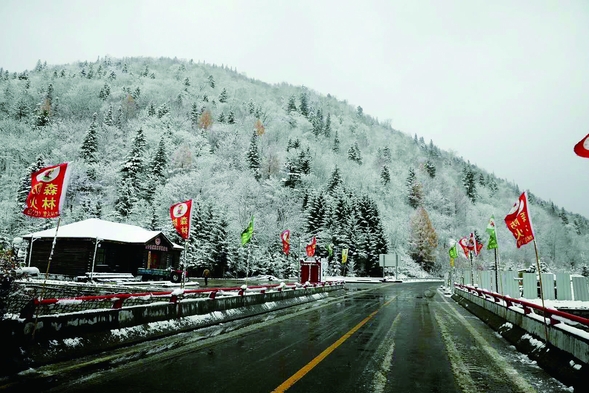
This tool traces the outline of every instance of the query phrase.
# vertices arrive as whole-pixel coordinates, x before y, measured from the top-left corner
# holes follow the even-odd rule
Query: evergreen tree
[[[406,183],[408,195],[408,202],[411,207],[416,208],[421,205],[422,197],[421,185],[419,183],[416,178],[415,172],[413,168],[410,168]]]
[[[472,203],[475,203],[477,199],[477,194],[475,176],[474,172],[469,168],[465,166],[463,174],[463,183],[467,196]]]
[[[143,180],[144,168],[144,157],[146,146],[146,140],[142,129],[140,128],[137,132],[132,144],[131,150],[123,167],[121,170],[122,178],[124,180],[129,180],[131,187],[133,187],[134,195],[139,194],[141,190],[141,186],[140,182]]]
[[[388,165],[383,165],[381,171],[380,176],[382,184],[385,186],[389,184],[391,179],[390,177],[390,173]]]
[[[222,111],[219,115],[219,116],[217,120],[220,123],[225,123],[225,115]]]
[[[318,108],[316,112],[314,117],[312,118],[313,134],[317,137],[321,134],[323,133],[324,126],[324,122],[323,115],[321,109]]]
[[[158,145],[158,147],[151,164],[151,175],[155,178],[157,183],[164,184],[166,178],[168,162],[168,157],[164,137],[162,136]]]
[[[112,104],[110,104],[108,109],[107,112],[104,117],[104,124],[108,126],[113,126],[115,122],[114,117],[113,108]]]
[[[435,178],[436,172],[436,168],[434,164],[429,160],[427,160],[424,165],[426,170],[426,171],[431,178]]]
[[[300,113],[304,116],[308,118],[309,114],[309,109],[307,96],[305,92],[302,92],[300,96],[300,103],[299,107]]]
[[[184,82],[185,83],[183,83],[186,88],[190,86],[190,84],[191,86],[190,81],[188,77],[185,77]]]
[[[136,202],[137,202],[135,186],[131,178],[123,178],[119,186],[118,191],[118,197],[115,203],[115,209],[118,214],[123,220],[129,216]]]
[[[353,146],[351,146],[348,150],[348,159],[349,159],[359,164],[362,164],[362,159],[360,151],[357,142],[355,142]]]
[[[97,114],[94,112],[91,124],[81,147],[81,151],[80,155],[83,160],[88,164],[96,164],[98,161],[97,157],[98,145],[97,128],[98,130],[97,121]]]
[[[289,113],[298,111],[297,110],[297,109],[295,101],[295,96],[293,95],[291,95],[288,101],[287,108],[287,112]]]
[[[260,160],[258,150],[258,135],[256,131],[254,131],[250,140],[250,146],[248,151],[247,156],[249,167],[253,171],[255,179],[259,180],[261,176],[260,169]]]
[[[109,97],[111,92],[110,87],[108,84],[109,83],[105,83],[103,87],[101,89],[99,93],[99,98],[104,101]]]
[[[417,208],[417,209],[411,219],[410,224],[410,234],[409,251],[411,258],[423,268],[427,272],[432,272],[434,269],[435,259],[435,251],[438,245],[438,238],[435,230],[430,220],[426,210],[421,206]]]
[[[333,193],[336,189],[342,185],[343,181],[338,166],[336,165],[331,175],[330,179],[328,183],[327,189],[329,193]]]
[[[340,142],[337,130],[335,133],[333,146],[332,149],[335,153],[339,153],[340,149]]]
[[[324,135],[329,138],[331,134],[331,117],[329,112],[327,115],[327,116],[323,130]]]
[[[215,87],[215,81],[212,75],[209,75],[208,78],[208,82],[210,87],[214,89]]]
[[[228,98],[228,94],[226,89],[224,87],[219,97],[218,101],[221,103],[226,103]]]
[[[157,113],[157,117],[160,118],[161,118],[170,112],[169,108],[167,104],[168,103],[164,103],[158,108]]]
[[[31,188],[32,174],[46,166],[44,157],[41,153],[36,157],[36,161],[29,166],[25,172],[19,183],[19,187],[17,193],[17,202],[21,211],[26,207],[26,201]]]
[[[235,115],[233,111],[229,111],[228,119],[228,123],[231,124],[235,124]]]

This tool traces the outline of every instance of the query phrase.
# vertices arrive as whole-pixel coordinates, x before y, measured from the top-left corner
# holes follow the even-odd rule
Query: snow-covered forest
[[[0,135],[4,146],[0,154],[0,234],[3,248],[26,252],[27,245],[13,241],[22,235],[56,225],[56,220],[32,219],[22,214],[33,171],[48,165],[71,161],[73,171],[61,224],[93,217],[133,224],[166,233],[175,243],[184,244],[171,225],[169,206],[193,198],[194,209],[187,256],[188,265],[196,269],[208,267],[217,275],[271,274],[282,277],[294,273],[298,259],[313,236],[317,238],[317,254],[330,258],[330,274],[341,274],[341,249],[348,249],[347,273],[381,275],[378,265],[379,254],[396,253],[405,269],[416,263],[427,271],[438,275],[449,269],[449,244],[474,231],[486,246],[486,226],[492,214],[496,218],[501,268],[520,269],[536,263],[533,244],[516,249],[514,240],[502,220],[522,192],[517,185],[496,177],[492,168],[479,168],[463,160],[457,152],[441,151],[434,142],[393,129],[390,121],[377,120],[343,98],[288,84],[272,85],[249,78],[230,67],[169,58],[100,58],[96,60],[64,65],[48,65],[40,60],[32,70],[0,70]],[[580,272],[589,259],[589,223],[585,217],[571,213],[529,190],[530,210],[541,260],[552,271]],[[479,269],[494,266],[494,252],[483,249],[476,262]],[[241,245],[240,234],[254,216],[254,238],[246,247]],[[280,233],[287,228],[291,231],[291,253],[283,254]],[[457,266],[468,266],[466,259],[458,259]]]

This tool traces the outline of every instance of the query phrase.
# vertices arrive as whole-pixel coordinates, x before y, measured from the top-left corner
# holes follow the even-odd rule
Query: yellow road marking
[[[310,362],[294,374],[271,392],[276,393],[284,392],[292,386],[309,372],[330,354],[351,336],[365,324],[383,308],[396,298],[393,298],[386,302],[377,310],[368,315],[368,316],[321,353]]]

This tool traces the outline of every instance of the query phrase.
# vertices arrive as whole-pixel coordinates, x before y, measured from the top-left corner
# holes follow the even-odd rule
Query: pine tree
[[[330,177],[330,179],[328,183],[327,189],[329,193],[333,193],[336,189],[342,185],[343,181],[338,166],[336,165]]]
[[[389,184],[391,179],[390,177],[390,173],[388,165],[383,165],[381,171],[380,176],[382,184],[385,186]]]
[[[337,130],[335,133],[333,145],[332,149],[335,153],[339,153],[340,149],[340,142]]]
[[[429,160],[427,160],[424,165],[426,170],[426,171],[431,178],[435,178],[436,172],[436,168],[434,164]]]
[[[118,197],[115,203],[115,209],[121,218],[125,219],[130,215],[134,205],[137,201],[136,195],[136,191],[135,187],[131,178],[123,178],[119,186],[118,191]]]
[[[217,121],[220,123],[225,123],[225,114],[222,112],[221,112],[218,117]]]
[[[287,112],[289,113],[298,111],[297,110],[297,109],[295,101],[295,96],[293,95],[291,95],[288,101],[287,108]]]
[[[308,118],[309,114],[309,109],[307,96],[305,92],[302,92],[300,96],[300,103],[299,107],[300,113],[304,116]]]
[[[212,75],[209,75],[208,78],[208,82],[210,87],[214,89],[215,87],[215,81]]]
[[[170,112],[169,108],[167,104],[168,103],[163,103],[157,110],[157,117],[160,118],[161,118]]]
[[[105,83],[103,87],[101,89],[99,93],[99,98],[104,101],[109,97],[111,92],[110,87],[108,84],[109,83]]]
[[[218,101],[221,103],[226,103],[228,98],[228,94],[226,89],[224,87],[219,97]]]
[[[422,197],[421,185],[417,181],[414,169],[410,167],[406,183],[408,195],[408,202],[411,207],[416,208],[421,205]]]
[[[229,111],[228,119],[228,123],[231,124],[235,124],[235,115],[233,111]]]
[[[412,259],[422,267],[427,272],[431,272],[434,270],[435,258],[435,251],[438,245],[438,237],[426,211],[421,205],[415,212],[410,221],[410,232],[409,253]]]
[[[131,184],[136,194],[141,188],[139,183],[144,172],[144,157],[146,146],[146,140],[142,129],[140,127],[133,141],[131,150],[123,167],[121,170],[123,180],[130,180]]]
[[[24,209],[26,205],[26,201],[31,188],[32,174],[46,166],[44,157],[41,153],[37,157],[35,162],[28,167],[20,181],[19,186],[17,193],[17,202],[20,206],[20,210]]]
[[[247,156],[249,167],[253,171],[255,180],[259,180],[261,176],[260,169],[260,162],[258,150],[258,135],[256,131],[254,131],[250,140],[250,146],[248,151]]]
[[[158,145],[158,147],[151,164],[151,175],[155,178],[157,183],[162,184],[165,182],[167,170],[168,162],[168,157],[164,137],[162,136]]]
[[[331,134],[331,118],[330,113],[328,113],[326,119],[325,124],[323,130],[324,135],[329,138]]]
[[[477,199],[477,194],[475,176],[474,172],[469,168],[465,166],[463,174],[463,183],[466,193],[466,194],[470,201],[474,204]]]
[[[113,126],[115,122],[114,119],[113,108],[112,104],[110,104],[108,109],[107,112],[104,117],[104,124],[108,126]]]
[[[88,164],[95,164],[98,162],[97,155],[98,148],[97,125],[97,114],[94,112],[91,124],[81,147],[81,151],[80,155],[83,160]]]

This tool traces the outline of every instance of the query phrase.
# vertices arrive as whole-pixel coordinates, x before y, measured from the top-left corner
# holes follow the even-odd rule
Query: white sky
[[[195,1],[83,0],[3,0],[0,16],[0,66],[12,72],[33,68],[39,59],[53,66],[108,55],[116,58],[128,56],[176,57],[220,65],[224,64],[265,82],[304,85],[322,94],[331,94],[363,108],[365,113],[383,120],[390,119],[393,127],[412,135],[416,134],[446,150],[452,150],[479,166],[573,212],[589,217],[589,160],[574,155],[573,146],[589,132],[589,0],[510,0],[488,1],[468,0],[296,1],[267,0],[235,1],[225,0]]]

